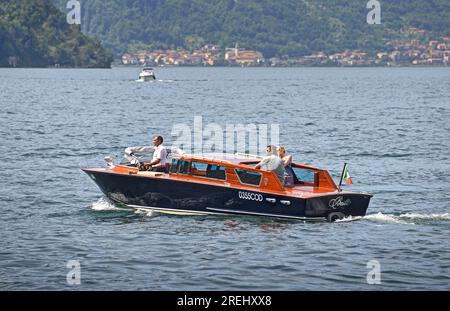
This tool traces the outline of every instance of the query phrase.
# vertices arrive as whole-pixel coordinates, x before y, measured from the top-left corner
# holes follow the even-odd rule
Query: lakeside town
[[[436,40],[427,40],[425,30],[410,27],[406,32],[415,38],[388,41],[385,50],[374,53],[358,50],[347,50],[337,53],[329,54],[321,52],[310,55],[294,58],[287,56],[265,58],[262,52],[253,50],[241,49],[237,45],[233,48],[222,48],[218,45],[208,44],[197,50],[190,51],[186,50],[169,50],[139,51],[135,53],[125,53],[122,57],[121,61],[123,65],[170,66],[238,66],[245,67],[268,66],[278,67],[297,66],[448,66],[450,54],[450,37],[443,37]]]

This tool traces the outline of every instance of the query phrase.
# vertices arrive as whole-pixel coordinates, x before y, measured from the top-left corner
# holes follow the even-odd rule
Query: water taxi
[[[286,187],[273,171],[253,168],[261,159],[255,156],[217,153],[197,155],[181,154],[173,157],[165,172],[154,172],[146,170],[132,162],[115,165],[108,158],[108,166],[103,168],[86,168],[82,169],[98,186],[107,198],[119,205],[139,209],[146,209],[165,213],[193,215],[248,215],[312,221],[334,221],[351,216],[365,216],[372,195],[364,192],[341,191],[327,170],[292,162],[294,174],[294,184]]]

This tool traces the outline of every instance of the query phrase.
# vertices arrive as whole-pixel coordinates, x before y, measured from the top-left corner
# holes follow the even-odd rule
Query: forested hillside
[[[39,67],[43,67],[56,65],[64,67],[110,67],[112,60],[112,55],[101,46],[100,41],[89,38],[81,32],[80,27],[75,25],[69,25],[66,20],[66,16],[49,0],[1,0],[0,5],[0,66]]]
[[[374,51],[385,45],[386,40],[401,36],[400,31],[408,27],[416,27],[428,30],[432,36],[450,35],[450,0],[381,0],[381,25],[369,25],[366,21],[368,0],[184,0],[82,0],[81,4],[82,8],[82,27],[85,32],[98,36],[109,49],[118,55],[128,50],[141,47],[150,49],[161,48],[195,48],[205,43],[219,44],[223,47],[233,47],[236,42],[242,47],[262,51],[266,57],[281,55],[299,56],[318,51],[333,52],[345,49],[359,49]],[[54,0],[64,10],[67,0]]]

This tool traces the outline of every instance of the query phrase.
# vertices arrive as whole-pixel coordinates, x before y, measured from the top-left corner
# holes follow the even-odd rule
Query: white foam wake
[[[362,219],[367,219],[367,220],[381,223],[390,224],[407,224],[409,223],[402,220],[401,220],[399,216],[396,216],[392,214],[384,214],[380,212],[376,214],[367,215]]]
[[[450,213],[446,213],[438,214],[439,213],[430,214],[408,213],[396,215],[394,214],[384,214],[380,212],[376,214],[367,215],[362,219],[366,219],[370,221],[385,223],[398,224],[414,224],[418,222],[437,221],[450,221]]]
[[[356,221],[361,219],[364,217],[360,216],[350,216],[346,217],[342,219],[336,220],[337,223],[346,222]]]
[[[151,210],[138,208],[134,210],[135,214],[137,214],[149,217],[153,217],[158,215],[159,214],[155,211],[153,211]]]
[[[97,211],[116,211],[125,210],[122,208],[120,208],[116,206],[107,200],[106,198],[102,197],[91,205],[91,209]]]
[[[450,221],[450,213],[436,214],[425,214],[411,213],[407,213],[399,216],[400,218],[416,220],[435,220],[446,221]]]
[[[175,81],[173,80],[162,80],[158,79],[156,80],[146,81],[138,79],[139,80],[135,80],[135,82],[143,83],[145,82],[149,83],[147,82],[161,82],[170,83]]]

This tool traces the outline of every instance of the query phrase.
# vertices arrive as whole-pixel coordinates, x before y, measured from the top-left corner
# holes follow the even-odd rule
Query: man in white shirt
[[[166,148],[162,145],[163,143],[163,136],[154,136],[152,142],[154,147],[145,146],[141,147],[130,147],[125,150],[125,154],[131,157],[133,157],[135,153],[142,153],[153,152],[153,156],[152,161],[144,165],[145,170],[161,172],[164,172],[166,168],[167,156],[167,152]]]
[[[155,136],[152,141],[155,148],[152,161],[148,164],[151,168],[149,170],[153,171],[164,172],[166,167],[167,157],[167,152],[166,148],[162,145],[163,143],[163,137],[161,136]]]

